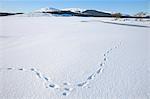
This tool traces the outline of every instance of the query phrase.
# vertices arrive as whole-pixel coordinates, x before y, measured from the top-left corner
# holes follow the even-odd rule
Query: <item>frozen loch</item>
[[[150,79],[149,81],[150,70],[149,63],[150,65],[150,27],[149,22],[142,22],[134,21],[133,19],[125,21],[114,21],[110,18],[74,17],[28,17],[11,16],[7,17],[0,17],[0,99],[150,99]]]

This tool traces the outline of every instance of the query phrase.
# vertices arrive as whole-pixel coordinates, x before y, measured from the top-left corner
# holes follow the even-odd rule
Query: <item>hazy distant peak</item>
[[[60,10],[65,11],[78,12],[82,12],[86,10],[87,9],[75,8],[65,8]]]
[[[55,8],[49,7],[44,7],[46,8],[41,8],[41,9],[34,11],[37,12],[49,12],[58,11],[60,10]]]

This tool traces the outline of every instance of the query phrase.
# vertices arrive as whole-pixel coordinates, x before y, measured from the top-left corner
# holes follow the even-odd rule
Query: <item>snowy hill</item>
[[[27,13],[19,15],[17,15],[15,16],[22,17],[50,17],[54,16],[54,15],[47,13],[35,12],[31,12],[33,13]]]
[[[81,13],[88,16],[100,17],[103,16],[107,17],[108,15],[110,18],[111,14],[109,13],[107,13],[95,10],[86,10]]]
[[[75,8],[66,8],[64,9],[60,9],[63,11],[69,11],[77,13],[81,13],[87,9]]]
[[[46,8],[41,8],[41,9],[34,11],[37,12],[49,12],[58,11],[60,10],[55,8],[49,7],[44,7]]]
[[[108,13],[95,10],[89,10],[77,8],[71,8],[59,9],[61,10],[49,7],[45,7],[47,8],[42,8],[39,10],[34,11],[36,12],[40,13],[38,12],[43,13],[47,13],[57,16],[55,15],[60,16],[79,16],[90,17],[88,16],[96,17],[107,16],[105,17],[110,16],[112,15]]]

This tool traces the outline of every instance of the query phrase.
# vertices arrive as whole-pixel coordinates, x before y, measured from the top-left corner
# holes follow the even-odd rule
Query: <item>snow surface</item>
[[[95,18],[73,17],[12,17],[0,17],[0,86],[0,99],[146,99],[150,98],[150,66],[149,68],[150,60],[150,35],[149,33],[150,27],[148,22],[137,22],[132,20],[124,21],[114,21],[108,18]]]

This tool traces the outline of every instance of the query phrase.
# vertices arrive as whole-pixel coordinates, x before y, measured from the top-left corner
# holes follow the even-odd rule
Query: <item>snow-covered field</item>
[[[146,99],[150,98],[150,69],[149,64],[150,60],[150,27],[149,22],[135,22],[134,20],[122,21],[114,21],[108,18],[100,18],[68,17],[12,17],[0,17],[0,99]]]

